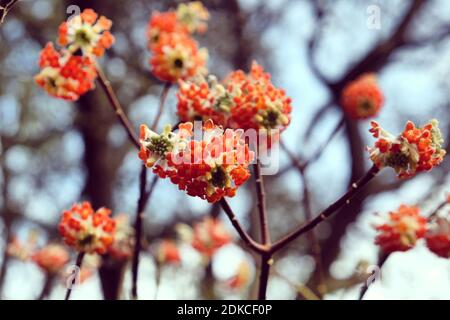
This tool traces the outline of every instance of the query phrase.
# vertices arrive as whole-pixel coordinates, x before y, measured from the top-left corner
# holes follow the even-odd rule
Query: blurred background
[[[14,236],[25,239],[31,230],[39,232],[39,244],[60,240],[56,227],[62,211],[81,199],[90,200],[95,208],[107,206],[115,213],[126,213],[133,222],[138,194],[138,180],[141,163],[125,132],[114,116],[102,91],[97,89],[86,94],[75,104],[50,97],[34,84],[33,77],[38,71],[38,53],[46,43],[56,39],[59,24],[71,13],[66,11],[70,5],[93,9],[111,19],[116,42],[100,62],[136,129],[140,123],[151,123],[156,114],[159,96],[164,86],[149,71],[145,29],[152,11],[173,8],[181,1],[21,0],[9,12],[0,28],[0,232],[0,296],[4,299],[36,299],[46,278],[34,264],[13,259],[6,254],[7,243]],[[445,136],[449,142],[450,72],[450,2],[442,0],[345,1],[263,0],[208,0],[203,2],[211,14],[207,33],[196,38],[210,53],[209,70],[220,77],[235,69],[247,70],[254,59],[271,72],[274,85],[284,88],[293,100],[292,122],[282,136],[287,148],[302,159],[309,159],[329,138],[343,114],[337,102],[344,84],[366,72],[375,72],[387,100],[377,120],[390,132],[399,133],[408,119],[421,124],[434,117],[439,120]],[[255,295],[258,260],[245,250],[219,207],[185,195],[168,181],[160,181],[147,207],[145,221],[146,248],[141,262],[139,296],[143,299],[251,298]],[[446,160],[439,168],[410,180],[397,180],[392,170],[385,170],[341,212],[276,255],[268,290],[268,299],[306,299],[324,295],[324,299],[356,299],[367,267],[376,263],[378,255],[372,226],[378,219],[374,212],[383,215],[403,204],[419,204],[425,213],[431,212],[450,189],[449,164]],[[315,214],[339,197],[355,179],[360,178],[371,165],[364,147],[374,142],[368,131],[369,121],[345,121],[344,128],[336,133],[323,153],[301,174],[284,151],[280,151],[280,169],[278,174],[265,177],[272,239],[277,239],[306,219],[308,210]],[[450,299],[450,261],[432,255],[422,243],[411,251],[392,255],[382,268],[382,280],[369,288],[366,299]],[[180,222],[191,224],[207,215],[218,215],[236,237],[235,243],[222,248],[214,257],[211,268],[205,268],[197,254],[187,245],[181,245],[182,265],[160,269],[159,287],[156,280],[156,264],[150,249],[155,241],[164,237],[175,238],[174,226]],[[230,203],[240,220],[255,238],[259,239],[254,185],[250,179]],[[108,273],[101,268],[74,290],[73,299],[101,299],[108,296]],[[223,285],[224,280],[232,276],[244,260],[249,264],[249,284],[233,291]],[[176,88],[172,88],[160,124],[176,123]],[[54,281],[49,299],[62,299],[65,290],[64,281]],[[130,273],[127,266],[121,298],[128,298]]]

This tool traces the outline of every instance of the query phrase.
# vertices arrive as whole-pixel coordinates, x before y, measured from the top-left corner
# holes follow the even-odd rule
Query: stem
[[[151,130],[154,131],[156,131],[158,124],[163,112],[166,99],[168,94],[171,87],[171,83],[167,82],[166,82],[164,86],[163,90],[160,97],[158,110],[155,118],[151,126]]]
[[[390,254],[387,254],[381,253],[379,257],[379,259],[377,265],[379,267],[380,273],[382,267],[387,260]],[[367,278],[362,288],[361,289],[359,297],[359,300],[362,300],[367,291],[369,287],[373,282],[373,280],[369,285],[368,280]],[[376,280],[375,278],[374,281]]]
[[[38,297],[38,300],[43,300],[49,295],[54,276],[48,273],[45,274],[44,284],[42,288],[41,292]]]
[[[256,188],[257,194],[258,204],[258,208],[260,224],[261,240],[264,245],[270,247],[271,243],[268,222],[265,198],[265,193],[263,179],[261,173],[261,168],[259,158],[254,166],[254,170]],[[266,294],[270,273],[270,267],[273,262],[271,253],[265,253],[261,255],[261,270],[260,274],[259,283],[258,300],[266,300]]]
[[[324,221],[328,218],[335,212],[339,209],[350,203],[350,199],[354,197],[358,191],[374,178],[380,170],[374,165],[364,176],[355,183],[353,183],[350,189],[344,195],[314,218],[308,221],[301,226],[273,244],[270,250],[271,254],[281,249],[301,235],[307,232],[315,227],[320,223]]]
[[[76,265],[75,274],[71,284],[67,289],[65,297],[65,300],[69,300],[72,291],[72,287],[76,284],[76,280],[79,272],[81,272],[81,269],[83,260],[85,253],[86,252],[79,252],[76,261]]]
[[[257,193],[258,203],[258,209],[260,222],[261,238],[263,244],[270,244],[270,236],[268,224],[267,213],[265,199],[265,193],[263,179],[261,175],[260,163],[258,159],[257,162],[254,166],[255,181]]]
[[[143,165],[141,170],[140,177],[140,193],[137,205],[136,218],[134,227],[135,229],[135,242],[133,258],[132,265],[132,284],[131,295],[133,299],[137,299],[137,285],[139,262],[139,257],[142,246],[142,226],[144,210],[148,198],[146,195],[146,191],[147,171],[145,165]]]
[[[114,111],[120,122],[126,131],[131,142],[139,149],[140,147],[139,139],[136,135],[132,125],[130,121],[126,115],[120,103],[111,86],[110,81],[106,77],[102,70],[97,65],[98,80],[108,99],[112,108]]]
[[[220,199],[220,203],[223,209],[230,220],[233,226],[236,230],[241,238],[248,247],[258,253],[262,254],[267,252],[267,247],[258,243],[250,237],[250,235],[244,230],[225,198]]]
[[[447,200],[443,202],[427,217],[428,221],[430,221],[436,217],[440,210],[444,208],[449,202]]]

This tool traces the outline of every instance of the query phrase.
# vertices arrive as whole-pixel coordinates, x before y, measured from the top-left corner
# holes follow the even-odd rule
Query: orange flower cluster
[[[193,228],[193,236],[191,242],[192,247],[198,251],[207,258],[211,258],[216,251],[225,245],[231,242],[232,238],[222,221],[209,217],[207,217],[201,221],[195,224]]]
[[[389,213],[389,220],[385,223],[376,227],[378,234],[375,241],[382,249],[384,253],[388,254],[397,251],[406,251],[414,247],[417,240],[424,237],[426,232],[426,225],[427,221],[425,217],[420,216],[420,210],[418,207],[401,205],[397,211]]]
[[[31,257],[32,261],[36,263],[42,270],[50,274],[55,274],[61,271],[63,267],[67,264],[70,258],[68,251],[62,245],[56,244],[50,244],[38,250]]]
[[[84,203],[74,204],[71,209],[64,211],[59,226],[59,231],[63,238],[66,244],[81,252],[104,254],[108,251],[114,240],[116,225],[115,221],[110,217],[111,211],[105,208],[101,208],[95,212],[89,202],[82,202]]]
[[[422,128],[417,127],[411,122],[407,123],[402,134],[396,137],[385,130],[376,122],[372,122],[370,131],[377,140],[373,148],[368,148],[371,159],[378,168],[388,167],[392,167],[396,172],[400,178],[409,177],[413,176],[417,173],[430,170],[441,163],[446,153],[442,147],[443,143],[443,139],[439,129],[437,120],[432,120]]]
[[[221,127],[215,126],[212,120],[208,120],[203,127],[204,133],[202,141],[191,139],[193,135],[193,125],[189,122],[180,124],[177,133],[172,132],[169,125],[160,136],[142,125],[140,137],[141,145],[139,156],[149,168],[154,166],[154,172],[162,178],[169,178],[173,184],[177,184],[180,190],[185,190],[188,195],[202,198],[210,202],[217,202],[225,196],[234,196],[238,187],[242,185],[250,176],[248,165],[253,160],[254,154],[248,147],[242,138],[243,131],[228,129],[224,131]]]
[[[78,99],[81,95],[94,88],[94,81],[97,75],[95,64],[93,60],[87,56],[76,56],[72,55],[67,52],[59,53],[54,47],[52,43],[48,43],[45,48],[41,51],[39,64],[41,71],[35,78],[36,83],[51,95],[62,99],[74,101]]]
[[[73,101],[78,100],[80,96],[95,88],[95,80],[97,75],[95,58],[103,55],[105,49],[111,47],[114,42],[114,38],[109,31],[112,25],[111,21],[103,16],[99,17],[92,9],[85,9],[82,13],[61,24],[59,28],[59,33],[58,42],[62,47],[60,51],[56,50],[52,43],[48,43],[45,48],[41,51],[40,56],[39,66],[41,70],[35,78],[36,83],[51,95],[63,99]]]
[[[22,242],[16,237],[14,237],[7,247],[7,254],[22,261],[30,261],[34,263],[42,269],[46,273],[53,275],[62,271],[63,268],[70,259],[69,254],[65,247],[56,243],[52,243],[40,248],[37,247],[37,236],[35,233],[31,232],[26,242]]]
[[[341,94],[341,106],[351,119],[365,119],[375,117],[379,112],[384,102],[383,94],[377,83],[376,78],[374,74],[365,74],[346,85]]]
[[[158,245],[157,249],[156,258],[159,264],[179,264],[181,261],[181,256],[178,248],[174,241],[170,240],[164,240]]]
[[[58,44],[66,48],[72,53],[74,53],[81,49],[83,55],[87,56],[94,55],[98,57],[103,56],[105,49],[109,48],[113,45],[115,40],[110,31],[112,25],[112,21],[103,16],[98,17],[98,15],[93,9],[86,9],[80,14],[73,17],[68,21],[60,24],[59,29]]]
[[[133,254],[134,240],[134,229],[130,226],[128,216],[124,214],[118,214],[114,219],[116,227],[114,235],[114,240],[109,248],[108,252],[113,259],[120,260],[127,260],[131,258]]]
[[[222,83],[218,83],[215,77],[211,76],[207,79],[201,79],[196,82],[192,81],[180,81],[180,88],[177,95],[178,101],[177,107],[179,116],[182,121],[188,121],[212,119],[223,127],[236,129],[240,128],[245,130],[252,129],[264,129],[269,131],[273,129],[284,130],[290,122],[291,104],[291,99],[287,97],[284,90],[277,88],[271,83],[270,74],[266,73],[262,67],[253,61],[250,73],[247,74],[240,70],[231,73]]]
[[[439,217],[430,227],[428,231],[425,236],[427,246],[429,249],[431,251],[437,255],[444,258],[450,258],[450,222],[447,218]]]
[[[183,3],[179,5],[176,11],[171,11],[162,13],[158,12],[154,12],[149,21],[147,29],[148,45],[152,55],[150,59],[150,63],[153,74],[162,81],[171,82],[175,82],[181,79],[186,79],[207,73],[206,64],[208,56],[207,50],[203,48],[200,49],[197,42],[192,37],[192,33],[197,32],[203,32],[207,29],[205,21],[209,18],[209,14],[206,8],[199,2],[192,2],[187,4]]]

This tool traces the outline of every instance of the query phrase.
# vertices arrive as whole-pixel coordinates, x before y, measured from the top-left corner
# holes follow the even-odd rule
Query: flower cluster
[[[163,240],[158,244],[156,252],[156,258],[159,264],[179,264],[181,261],[181,256],[179,250],[179,249],[174,241],[170,240]]]
[[[123,214],[118,214],[114,219],[116,227],[114,236],[114,240],[110,247],[108,252],[113,259],[120,260],[127,260],[131,258],[133,254],[134,240],[134,230],[129,223],[128,215]]]
[[[111,47],[114,42],[114,38],[109,31],[112,25],[111,21],[103,16],[99,17],[92,9],[85,9],[82,13],[61,24],[59,28],[59,33],[58,42],[61,47],[61,50],[56,50],[51,42],[47,44],[40,54],[39,66],[41,70],[35,77],[36,83],[51,95],[63,99],[73,101],[78,100],[80,96],[95,88],[95,80],[97,76],[96,61],[96,57],[102,56],[107,48]]]
[[[441,133],[439,129],[437,120],[432,120],[422,128],[417,127],[411,122],[407,123],[402,134],[396,137],[385,130],[376,122],[372,122],[370,131],[377,140],[374,147],[368,149],[371,159],[378,168],[389,167],[393,168],[400,178],[409,177],[413,176],[417,173],[430,170],[441,163],[447,151],[442,148],[443,140]]]
[[[171,82],[175,82],[181,79],[186,79],[207,73],[206,65],[208,54],[206,48],[199,48],[198,44],[192,37],[192,33],[197,32],[203,32],[207,29],[205,21],[209,19],[209,14],[206,8],[198,1],[189,3],[183,3],[179,5],[176,11],[161,12],[154,12],[149,21],[147,29],[148,45],[152,55],[150,59],[150,63],[153,74],[162,81]]]
[[[389,212],[389,218],[386,223],[376,226],[378,233],[375,242],[377,244],[381,247],[384,253],[387,254],[397,251],[406,251],[414,247],[417,240],[424,237],[426,232],[426,225],[427,221],[426,218],[420,215],[420,208],[413,206],[409,206],[401,205],[396,212]]]
[[[237,188],[245,182],[250,176],[248,165],[253,160],[254,154],[248,147],[242,138],[243,131],[228,129],[224,131],[221,127],[215,126],[212,120],[208,120],[203,127],[204,132],[202,141],[191,139],[193,135],[193,125],[189,122],[180,124],[177,133],[172,132],[170,126],[166,127],[163,133],[159,135],[151,131],[143,124],[140,132],[141,150],[138,155],[148,167],[154,167],[154,172],[162,178],[169,178],[172,183],[177,184],[180,190],[185,190],[189,196],[196,196],[211,202],[217,202],[225,196],[234,196]]]
[[[376,78],[374,74],[365,74],[346,85],[342,92],[340,102],[343,109],[351,119],[367,119],[376,116],[379,112],[383,104],[384,100],[383,94],[377,83]]]
[[[114,241],[115,227],[115,222],[110,216],[112,212],[108,209],[104,208],[94,211],[89,201],[77,204],[74,204],[71,209],[64,211],[59,226],[59,230],[66,244],[73,247],[80,252],[105,254]]]
[[[194,225],[193,230],[193,235],[191,243],[192,247],[205,256],[209,258],[219,249],[225,245],[231,242],[232,239],[230,234],[223,223],[223,222],[218,219],[207,217]]]
[[[115,40],[110,31],[112,25],[112,21],[103,16],[98,17],[98,15],[93,9],[85,9],[81,14],[74,16],[68,21],[62,23],[59,27],[59,34],[58,41],[59,45],[66,47],[72,53],[74,53],[81,49],[83,55],[89,56],[93,55],[98,57],[103,55],[105,50],[111,47]]]
[[[220,84],[214,76],[198,79],[194,81],[180,81],[180,88],[177,95],[178,101],[178,115],[182,121],[188,121],[212,119],[224,127],[238,129],[262,129],[269,130],[273,129],[284,130],[290,122],[291,104],[291,99],[287,97],[284,90],[276,87],[272,83],[270,77],[259,64],[253,62],[250,72],[247,74],[240,70],[233,72]]]
[[[14,237],[7,247],[7,254],[22,261],[30,261],[34,263],[46,273],[52,275],[56,274],[62,271],[64,266],[66,265],[70,258],[69,254],[65,247],[59,244],[51,243],[39,248],[37,245],[37,233],[31,232],[25,242],[20,241],[17,237]]]
[[[69,254],[65,247],[61,245],[57,244],[50,244],[38,250],[31,257],[32,261],[36,263],[42,270],[50,274],[55,274],[61,271],[68,262],[70,258]]]
[[[94,88],[94,81],[97,75],[95,64],[93,60],[87,56],[79,56],[71,55],[68,51],[59,52],[55,49],[52,43],[48,43],[45,48],[41,51],[39,65],[41,71],[35,78],[36,83],[51,95],[60,98],[73,101],[77,100],[81,95]]]
[[[444,258],[450,258],[450,222],[448,218],[439,217],[431,225],[425,236],[427,246],[429,249],[431,251],[437,255]]]

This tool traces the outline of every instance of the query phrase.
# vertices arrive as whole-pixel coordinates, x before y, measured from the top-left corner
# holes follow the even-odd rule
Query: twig
[[[350,203],[350,199],[363,187],[370,181],[375,177],[379,170],[376,166],[373,166],[362,178],[355,183],[353,183],[350,189],[339,199],[334,203],[327,208],[320,214],[313,219],[308,221],[297,229],[292,232],[276,242],[271,246],[270,252],[273,253],[279,250],[297,238],[301,235],[309,231],[332,215],[336,211],[346,205]]]
[[[11,1],[4,6],[5,7],[0,6],[1,13],[0,20],[0,25],[4,23],[4,18],[5,20],[6,16],[8,13],[12,8],[19,0],[11,0]]]
[[[52,274],[46,273],[45,275],[44,284],[42,288],[41,292],[38,297],[38,300],[43,300],[49,295],[51,287],[54,277]]]
[[[171,87],[171,83],[170,82],[166,82],[165,84],[162,92],[160,98],[158,110],[155,118],[151,126],[151,130],[154,131],[156,131],[160,119],[164,110],[164,107],[167,96]]]
[[[106,77],[100,67],[97,67],[98,79],[100,85],[106,94],[111,106],[122,125],[126,131],[131,142],[139,149],[140,147],[139,139],[136,134],[131,123],[125,113],[120,103],[111,86],[110,81]]]
[[[382,267],[387,260],[390,255],[391,254],[388,254],[380,253],[379,258],[377,265],[379,269],[380,271]],[[364,283],[363,287],[361,289],[358,300],[362,300],[367,291],[369,287],[373,282],[369,284],[368,282],[368,278],[367,278]],[[376,280],[375,278],[374,281]]]
[[[131,295],[133,299],[137,299],[137,285],[139,262],[139,257],[142,246],[142,225],[145,206],[148,199],[146,190],[147,174],[147,169],[144,164],[141,169],[140,178],[140,190],[136,213],[136,218],[134,227],[135,231],[135,243],[133,255],[132,266],[132,284]]]
[[[79,252],[76,261],[76,267],[74,277],[72,281],[70,286],[68,286],[65,297],[65,300],[69,300],[72,291],[72,287],[76,284],[76,280],[78,275],[81,271],[82,264],[85,253],[86,252]]]
[[[265,197],[265,193],[263,179],[261,173],[261,168],[259,158],[253,166],[254,170],[256,190],[257,192],[259,218],[260,222],[261,241],[263,245],[270,247],[271,243],[270,236],[266,206]],[[265,253],[261,255],[261,269],[259,282],[258,299],[261,300],[266,300],[266,295],[267,287],[270,274],[270,267],[273,262],[271,253]]]
[[[225,198],[220,199],[220,203],[223,209],[234,227],[238,233],[240,237],[249,248],[256,252],[260,254],[266,253],[268,249],[267,247],[258,243],[250,237],[250,235],[244,230]]]

